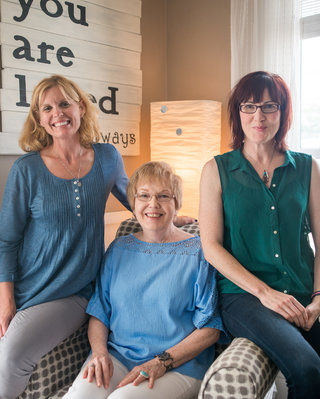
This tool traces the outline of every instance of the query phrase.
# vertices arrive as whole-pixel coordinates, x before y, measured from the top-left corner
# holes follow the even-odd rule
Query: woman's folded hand
[[[90,360],[87,364],[84,370],[83,377],[85,379],[87,378],[90,383],[95,379],[96,383],[98,387],[103,386],[106,388],[108,388],[110,380],[113,374],[113,364],[108,352],[106,348],[106,350],[98,352],[93,352]]]
[[[166,369],[162,362],[161,362],[156,358],[151,360],[133,368],[124,378],[118,385],[117,389],[130,383],[133,383],[133,385],[138,385],[143,382],[149,379],[148,387],[153,388],[155,380],[161,377],[166,373]]]

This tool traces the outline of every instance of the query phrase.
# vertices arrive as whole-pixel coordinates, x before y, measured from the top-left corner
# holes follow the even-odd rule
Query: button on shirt
[[[285,161],[279,168],[275,169],[270,188],[267,187],[240,150],[236,150],[215,157],[219,169],[222,191],[222,196],[224,211],[224,246],[241,264],[271,287],[282,292],[294,295],[303,305],[310,303],[310,298],[313,288],[313,269],[314,255],[309,242],[308,234],[310,230],[309,225],[308,205],[312,160],[310,155],[288,151],[285,152]],[[219,279],[219,289],[225,293],[240,293],[244,291],[220,274]]]
[[[0,282],[13,281],[15,289],[15,301],[19,310],[32,306],[73,295],[79,295],[89,299],[92,293],[92,283],[99,269],[104,251],[104,217],[106,200],[111,191],[127,208],[126,189],[128,181],[121,156],[113,145],[97,143],[93,145],[94,153],[94,163],[88,174],[81,178],[80,187],[79,182],[54,176],[43,163],[39,152],[31,152],[21,157],[14,163],[8,178],[0,212]]]

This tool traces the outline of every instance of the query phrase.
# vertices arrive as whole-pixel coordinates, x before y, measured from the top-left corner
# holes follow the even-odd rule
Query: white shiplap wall
[[[55,73],[62,74],[78,83],[92,98],[99,111],[99,120],[101,131],[101,141],[109,142],[115,145],[123,155],[139,155],[139,133],[140,111],[142,99],[142,76],[140,67],[141,45],[140,25],[141,11],[141,0],[96,0],[82,1],[42,0],[0,0],[1,12],[0,34],[1,48],[1,75],[2,87],[0,91],[1,113],[0,154],[18,154],[22,152],[18,145],[18,138],[24,121],[27,114],[33,88],[42,78]]]

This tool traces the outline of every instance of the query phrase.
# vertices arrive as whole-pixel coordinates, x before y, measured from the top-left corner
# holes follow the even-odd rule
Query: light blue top
[[[175,345],[191,334],[195,328],[210,327],[223,330],[222,322],[217,309],[216,271],[204,258],[199,237],[194,237],[183,241],[168,243],[148,243],[139,240],[132,235],[117,238],[108,249],[96,285],[96,290],[88,305],[87,312],[102,321],[109,330],[108,347],[110,352],[130,370],[135,366],[154,358],[154,356]],[[173,370],[201,380],[214,359],[214,345],[204,351],[195,358]]]
[[[39,152],[28,153],[17,160],[10,171],[5,190],[0,215],[0,281],[13,281],[16,304],[19,310],[41,303],[77,294],[90,299],[93,290],[91,282],[95,279],[104,253],[104,214],[107,197],[111,191],[125,206],[129,207],[126,198],[127,177],[121,156],[114,146],[107,144],[93,144],[95,158],[91,171],[80,180],[81,186],[77,185],[75,180],[62,179],[55,176],[49,171],[43,162]]]

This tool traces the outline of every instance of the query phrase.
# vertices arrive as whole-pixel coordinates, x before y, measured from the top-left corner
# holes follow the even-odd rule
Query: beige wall
[[[169,0],[167,3],[168,7],[167,34],[167,51],[168,77],[167,84],[168,100],[194,100],[199,99],[219,101],[223,103],[222,114],[222,137],[221,148],[222,152],[228,151],[229,137],[226,112],[226,100],[230,90],[230,69],[231,65],[230,48],[230,0]]]
[[[222,139],[221,152],[228,150],[229,134],[226,120],[225,103],[230,87],[230,0],[142,0],[142,17],[141,22],[142,44],[142,51],[141,64],[143,76],[143,102],[141,110],[140,149],[140,157],[124,157],[125,166],[129,177],[141,163],[150,160],[150,102],[166,100],[178,100],[209,99],[223,102],[222,125]],[[0,199],[1,199],[8,172],[16,156],[0,156]],[[116,211],[125,209],[111,196],[106,207],[110,211]]]
[[[141,22],[142,44],[142,53],[141,62],[143,77],[143,101],[141,113],[140,147],[141,152],[140,157],[124,157],[127,172],[129,177],[137,166],[150,159],[150,102],[165,100],[183,100],[206,99],[219,101],[223,102],[221,152],[227,151],[230,139],[226,113],[226,102],[230,89],[230,69],[231,65],[230,48],[230,0],[142,0],[142,17]]]

